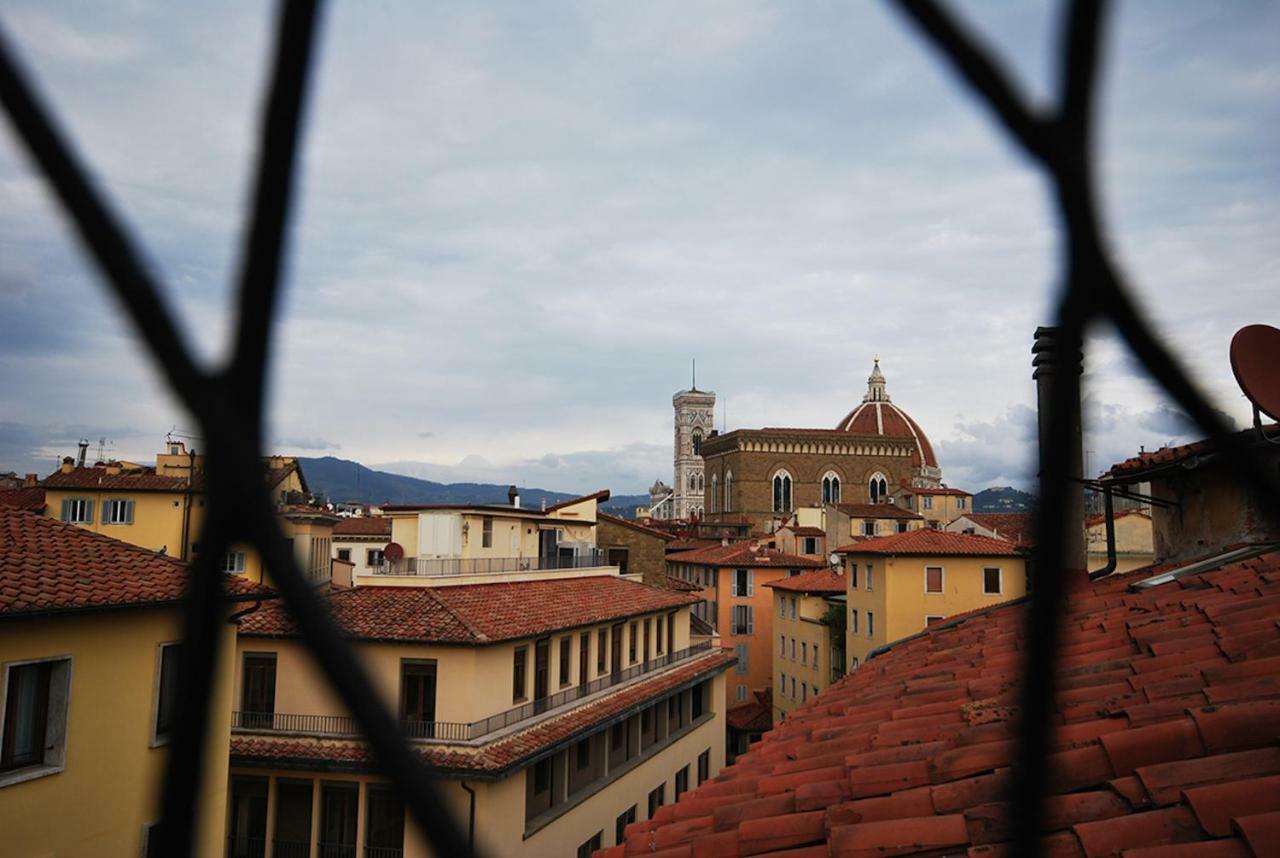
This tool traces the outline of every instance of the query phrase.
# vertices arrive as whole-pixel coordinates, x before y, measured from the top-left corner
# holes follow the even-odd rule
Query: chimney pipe
[[[508,491],[508,497],[509,503],[512,507],[519,508],[520,504],[519,493],[517,487],[514,485],[510,485]]]
[[[1076,402],[1074,410],[1074,424],[1070,429],[1070,446],[1068,451],[1067,474],[1068,482],[1065,507],[1066,525],[1064,535],[1062,569],[1087,570],[1087,557],[1085,539],[1085,514],[1083,476],[1083,444],[1080,402]],[[1082,354],[1064,355],[1059,353],[1058,330],[1053,327],[1040,327],[1036,329],[1033,350],[1033,378],[1036,382],[1039,462],[1046,461],[1046,446],[1049,434],[1049,410],[1052,399],[1053,379],[1063,373],[1082,374]]]
[[[78,445],[79,449],[76,464],[76,466],[81,468],[85,467],[87,452],[89,445],[89,440],[80,440]]]

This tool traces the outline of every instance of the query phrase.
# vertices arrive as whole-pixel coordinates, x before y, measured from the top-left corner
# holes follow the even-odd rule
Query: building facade
[[[821,569],[767,583],[773,594],[776,645],[773,656],[773,724],[778,722],[844,674],[844,640],[842,619],[844,608],[845,583],[844,576],[830,569]]]
[[[637,574],[643,582],[652,586],[665,587],[667,571],[666,557],[668,545],[675,541],[675,536],[657,528],[645,526],[598,511],[597,516],[596,543],[607,564],[618,568],[621,574]]]
[[[673,482],[670,509],[670,518],[683,519],[705,516],[705,470],[702,449],[703,444],[713,431],[716,396],[713,392],[698,390],[696,386],[676,393],[673,397],[674,419]]]

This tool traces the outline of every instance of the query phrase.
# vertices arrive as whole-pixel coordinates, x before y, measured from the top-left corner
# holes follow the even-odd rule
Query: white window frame
[[[101,525],[131,525],[134,521],[134,501],[127,498],[105,498],[102,503]],[[119,510],[123,510],[123,516],[116,515]]]
[[[737,684],[736,689],[736,700],[740,702],[746,701],[748,696],[748,687],[744,684]]]
[[[945,567],[941,565],[928,565],[924,567],[924,576],[923,585],[925,593],[931,595],[945,595],[946,591],[945,578]],[[935,591],[929,589],[929,571],[936,568],[939,572],[940,588]]]
[[[384,549],[378,548],[368,548],[366,551],[365,565],[370,568],[382,568],[385,564],[385,558],[383,553]],[[373,562],[376,556],[377,562]]]
[[[926,495],[922,497],[922,508],[926,510],[932,510],[932,496]]]
[[[65,523],[76,524],[92,524],[94,519],[94,510],[95,504],[93,498],[74,497],[72,498],[64,498],[61,505],[60,520]],[[83,509],[84,515],[79,517],[68,515],[68,509]]]
[[[725,476],[723,512],[732,512],[732,504],[731,493],[733,474],[731,470],[727,470]]]
[[[229,549],[221,560],[220,571],[232,574],[243,574],[246,570],[246,561],[245,552],[233,549]]]
[[[740,598],[748,598],[754,595],[753,569],[735,569],[733,573],[733,577],[732,596]],[[741,592],[738,584],[740,572],[746,572],[745,579],[746,587],[745,592]]]
[[[1003,595],[1003,568],[996,566],[983,566],[983,595]],[[986,585],[986,572],[993,570],[997,572],[998,589],[994,591],[987,590]]]
[[[965,509],[965,503],[966,499],[962,496],[957,496],[956,500],[956,504],[957,510],[961,510]]]
[[[73,657],[69,654],[38,658],[16,660],[0,663],[0,723],[7,710],[10,669],[27,665],[51,662],[63,665],[61,670],[55,669],[51,672],[49,686],[49,701],[46,715],[48,719],[45,730],[45,755],[42,763],[19,768],[0,774],[0,788],[58,773],[64,770],[66,765],[66,748],[72,685]]]

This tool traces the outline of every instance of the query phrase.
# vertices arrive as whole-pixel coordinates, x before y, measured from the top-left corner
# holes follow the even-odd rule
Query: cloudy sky
[[[327,12],[309,119],[273,383],[272,434],[281,452],[338,456],[436,479],[512,481],[551,489],[637,491],[670,474],[671,393],[687,384],[692,357],[727,426],[831,426],[862,396],[873,355],[880,354],[892,397],[927,429],[953,486],[1029,485],[1034,419],[1029,347],[1035,326],[1049,320],[1059,246],[1044,183],[909,28],[883,3],[432,3],[336,2]],[[1226,362],[1229,337],[1240,325],[1280,317],[1280,6],[1155,1],[1119,3],[1106,53],[1100,136],[1105,208],[1117,252],[1152,317],[1220,407],[1243,426],[1250,416]],[[207,362],[221,361],[271,20],[270,3],[0,1],[0,21],[168,288],[167,300]],[[149,461],[167,431],[195,429],[165,390],[114,302],[101,288],[8,126],[0,122],[0,469],[48,473],[79,437],[108,439],[112,455]],[[1187,438],[1184,423],[1107,330],[1093,338],[1087,366],[1090,461],[1095,470],[1136,450]],[[1034,99],[1054,91],[1054,6],[962,3],[963,14],[996,45]]]

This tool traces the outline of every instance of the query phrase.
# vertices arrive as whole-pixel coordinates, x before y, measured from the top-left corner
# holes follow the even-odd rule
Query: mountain
[[[1030,512],[1034,509],[1036,499],[1034,495],[1007,486],[1005,487],[991,487],[983,490],[974,495],[973,504],[974,512]]]
[[[508,500],[508,485],[477,483],[441,483],[371,469],[356,462],[329,456],[318,458],[298,457],[310,490],[329,497],[331,501],[382,504],[445,503],[456,504],[506,504]],[[520,486],[521,505],[533,509],[541,508],[544,501],[548,506],[571,498],[576,495]],[[602,508],[615,514],[631,516],[636,506],[649,504],[648,495],[614,495]]]

